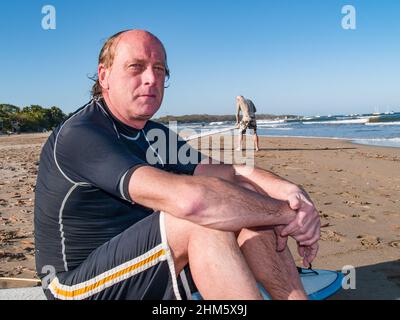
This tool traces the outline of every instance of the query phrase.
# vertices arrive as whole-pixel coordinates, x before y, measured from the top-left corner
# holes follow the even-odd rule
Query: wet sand
[[[302,138],[260,138],[261,150],[255,154],[255,162],[256,166],[272,171],[304,187],[309,193],[320,212],[323,227],[321,237],[319,254],[312,267],[340,270],[346,265],[356,266],[356,290],[344,290],[333,298],[338,299],[400,299],[400,149],[357,145],[341,140]],[[34,264],[33,220],[34,190],[40,149],[49,134],[30,134],[26,135],[0,136],[0,277],[34,278],[36,274]],[[225,148],[215,143],[202,151],[231,157],[237,153],[231,147]],[[296,253],[295,243],[290,242],[290,247],[299,265],[300,260]],[[243,158],[238,157],[238,161],[234,158],[234,162],[242,162]]]

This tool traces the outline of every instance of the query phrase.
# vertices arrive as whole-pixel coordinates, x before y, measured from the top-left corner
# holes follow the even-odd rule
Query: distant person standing
[[[256,118],[255,114],[257,110],[254,104],[250,99],[246,99],[242,96],[237,96],[236,99],[237,103],[236,122],[236,126],[238,126],[240,130],[237,151],[241,151],[242,147],[243,134],[245,134],[247,129],[254,129],[253,139],[255,146],[256,151],[260,150],[259,149],[259,142],[257,134],[257,129]],[[242,119],[239,123],[240,112],[244,113],[243,114]]]

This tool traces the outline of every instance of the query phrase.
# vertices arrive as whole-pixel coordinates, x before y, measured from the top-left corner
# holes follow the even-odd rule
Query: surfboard
[[[318,269],[314,270],[306,269],[299,268],[299,272],[300,278],[302,282],[307,295],[310,300],[323,300],[328,298],[338,292],[342,287],[343,274],[340,272],[329,270],[324,270]],[[262,295],[265,300],[271,300],[271,297],[261,284],[257,284]],[[192,294],[192,300],[201,300],[202,298],[199,292],[195,292],[197,293]]]

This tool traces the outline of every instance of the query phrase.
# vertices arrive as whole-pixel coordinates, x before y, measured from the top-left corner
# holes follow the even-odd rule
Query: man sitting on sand
[[[256,283],[260,282],[274,299],[307,299],[294,262],[286,244],[288,235],[296,240],[305,266],[309,265],[317,254],[320,229],[319,214],[308,196],[301,188],[269,172],[240,165],[210,164],[198,164],[201,155],[180,139],[174,147],[166,140],[167,147],[176,150],[185,148],[196,156],[196,162],[185,163],[179,159],[169,159],[171,152],[162,155],[150,144],[154,131],[174,135],[167,127],[150,120],[160,107],[163,98],[165,81],[169,76],[166,52],[160,40],[150,33],[142,30],[128,30],[108,38],[100,53],[98,68],[98,80],[93,89],[93,99],[52,132],[42,151],[36,188],[35,215],[36,266],[43,281],[46,296],[50,299],[191,299],[189,284],[191,278],[204,299],[262,299]]]
[[[256,108],[254,104],[250,99],[246,99],[242,96],[237,96],[236,99],[237,104],[236,119],[236,126],[240,128],[240,131],[238,141],[238,146],[236,150],[238,151],[242,150],[242,146],[243,136],[246,132],[247,129],[253,129],[253,139],[256,151],[259,151],[259,141],[257,133],[257,127],[255,114],[256,112]],[[242,119],[239,123],[240,113],[241,111],[243,114]]]

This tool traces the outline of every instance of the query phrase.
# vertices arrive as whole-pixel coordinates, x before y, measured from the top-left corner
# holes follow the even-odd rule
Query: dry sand
[[[346,265],[356,266],[356,290],[342,290],[334,299],[400,299],[400,148],[388,148],[357,145],[341,140],[294,138],[260,138],[261,150],[255,154],[255,164],[259,167],[272,171],[304,187],[309,193],[320,212],[323,227],[321,237],[319,254],[312,267],[340,270]],[[34,278],[33,206],[35,185],[40,149],[49,134],[31,134],[27,135],[0,136],[0,277]],[[202,151],[229,155],[238,154],[229,147],[221,149],[215,142],[212,147]],[[295,245],[291,241],[290,246],[299,265],[300,261],[296,253]]]

